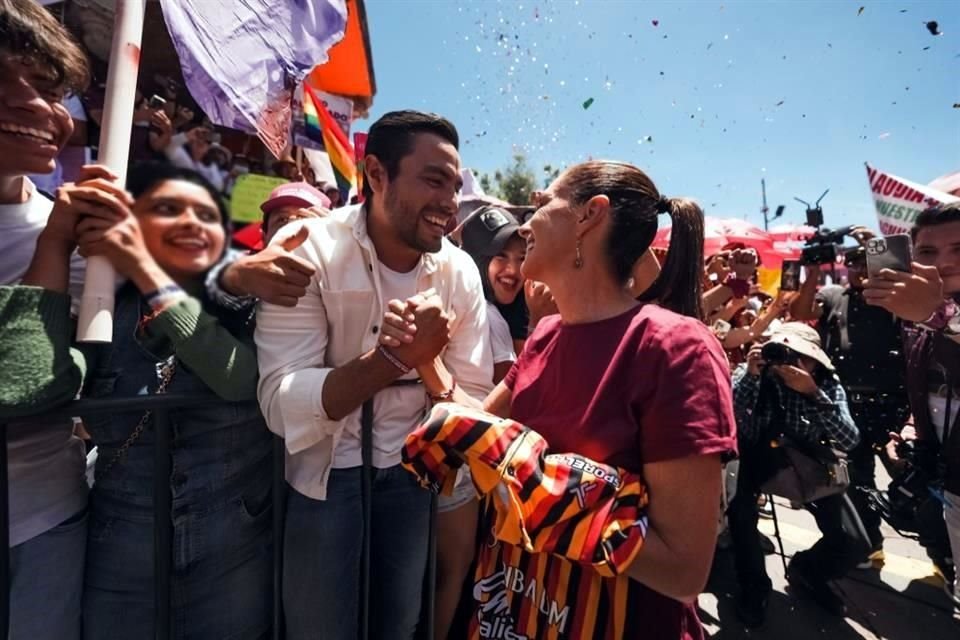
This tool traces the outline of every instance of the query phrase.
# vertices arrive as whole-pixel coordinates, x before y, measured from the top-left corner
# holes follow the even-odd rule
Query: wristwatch
[[[947,300],[926,320],[919,324],[930,330],[950,336],[960,335],[960,306],[955,302],[951,300]]]

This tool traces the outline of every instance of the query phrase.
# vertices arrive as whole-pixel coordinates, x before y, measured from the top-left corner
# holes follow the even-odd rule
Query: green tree
[[[555,179],[559,177],[560,172],[560,168],[554,168],[552,165],[548,164],[543,167],[544,176],[544,188],[547,188]]]
[[[505,169],[495,171],[492,178],[488,174],[484,174],[480,179],[481,188],[487,193],[514,205],[525,206],[529,204],[531,193],[538,188],[536,175],[527,162],[526,157],[522,154],[514,154],[513,159],[513,164]]]
[[[494,189],[491,180],[490,176],[488,174],[484,174],[479,178],[479,183],[482,190],[486,193],[490,195],[494,195]]]

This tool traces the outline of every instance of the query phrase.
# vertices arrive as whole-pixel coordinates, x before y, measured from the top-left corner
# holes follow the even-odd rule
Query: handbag
[[[771,454],[780,456],[780,465],[776,472],[762,484],[761,491],[802,504],[806,504],[833,495],[844,493],[850,484],[847,458],[846,454],[825,444],[817,443],[805,443],[801,445],[785,436],[771,442]]]

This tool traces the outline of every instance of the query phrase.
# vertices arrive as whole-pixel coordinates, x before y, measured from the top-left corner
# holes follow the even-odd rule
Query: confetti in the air
[[[780,107],[778,106],[782,106],[785,102],[785,100],[779,100],[781,101],[777,102],[775,106]]]
[[[879,135],[878,138],[882,140],[888,138],[891,134],[888,132],[884,132]]]
[[[585,111],[591,107],[595,100],[592,96],[585,101],[583,102],[582,107]]]
[[[659,25],[659,20],[654,19],[653,21],[652,19],[652,24],[655,28],[656,27]]]
[[[934,36],[938,36],[943,34],[943,32],[939,30],[939,26],[937,21],[929,21],[925,23],[925,25],[928,31]]]
[[[860,6],[858,10],[857,15],[859,16],[864,12],[865,8],[864,6]]]

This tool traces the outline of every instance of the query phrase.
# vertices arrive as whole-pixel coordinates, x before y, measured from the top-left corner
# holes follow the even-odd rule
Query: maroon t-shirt
[[[543,435],[554,452],[574,452],[639,474],[644,464],[698,455],[735,454],[736,445],[730,374],[722,346],[704,324],[653,305],[643,305],[611,319],[587,324],[563,326],[558,315],[542,321],[504,382],[512,391],[511,417]],[[516,632],[534,637],[651,639],[699,639],[704,636],[693,605],[684,605],[626,577],[601,579],[602,583],[587,590],[582,584],[595,581],[590,569],[549,556],[548,566],[536,568],[540,585],[556,585],[562,593],[540,594],[541,604],[551,603],[543,615],[517,610],[512,617]],[[497,553],[506,573],[515,583],[520,572],[508,565],[529,569],[532,558],[519,558],[516,548]],[[547,633],[552,607],[561,612],[563,603],[571,604],[571,625]],[[578,607],[606,612],[606,621],[590,615],[578,626],[583,614],[575,616]],[[588,593],[597,599],[594,603],[582,600]]]

